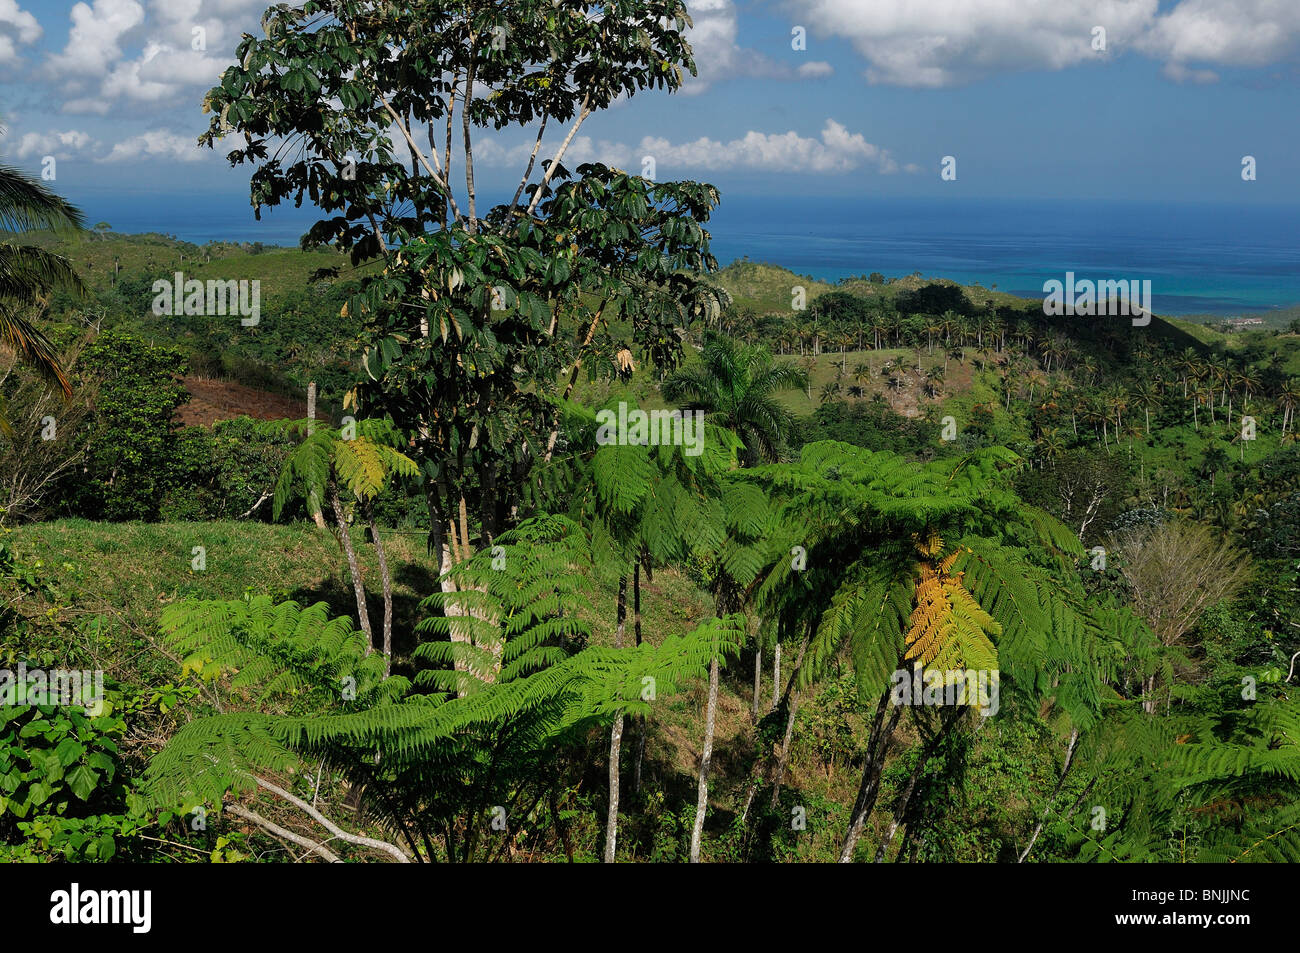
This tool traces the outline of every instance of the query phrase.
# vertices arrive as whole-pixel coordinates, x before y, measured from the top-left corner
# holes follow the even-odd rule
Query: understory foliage
[[[480,554],[455,570],[481,587],[433,596],[425,607],[440,611],[419,624],[420,631],[449,638],[424,641],[415,654],[435,667],[420,669],[413,683],[398,675],[383,679],[383,668],[346,619],[330,618],[321,605],[307,608],[256,598],[244,603],[186,603],[170,608],[162,623],[170,641],[207,675],[236,670],[229,690],[264,702],[282,699],[282,711],[230,710],[188,723],[151,763],[146,779],[149,794],[160,806],[213,807],[256,786],[258,773],[293,774],[309,761],[323,761],[366,792],[366,806],[405,835],[424,859],[473,860],[490,851],[491,816],[498,807],[511,819],[532,792],[547,792],[547,765],[563,742],[623,711],[650,716],[656,699],[703,673],[714,655],[735,655],[741,634],[736,619],[712,620],[691,633],[622,652],[585,644],[589,631],[577,616],[583,602],[582,569],[590,560],[588,543],[576,524],[558,517],[528,522],[498,539],[502,555]],[[454,599],[473,614],[456,617],[448,612]]]

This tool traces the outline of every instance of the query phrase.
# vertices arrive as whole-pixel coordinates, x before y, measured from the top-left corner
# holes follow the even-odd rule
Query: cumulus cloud
[[[129,138],[115,144],[109,153],[98,161],[115,162],[160,159],[182,161],[197,161],[203,158],[204,152],[196,145],[196,137],[176,133],[163,129],[155,129]]]
[[[836,175],[869,166],[886,175],[898,171],[900,166],[888,151],[867,141],[861,133],[853,133],[837,121],[828,118],[818,138],[802,136],[796,132],[766,133],[751,130],[741,137],[724,142],[707,137],[676,143],[665,138],[648,136],[635,145],[583,136],[575,137],[565,155],[564,164],[571,168],[585,162],[598,162],[640,173],[646,157],[653,159],[657,177],[670,178],[676,168],[714,171],[723,169],[767,172],[807,172]],[[532,147],[525,143],[507,148],[488,141],[476,148],[476,160],[487,164],[522,167]]]
[[[51,130],[46,132],[28,132],[18,138],[13,152],[18,159],[25,159],[30,157],[51,155],[58,159],[66,159],[87,151],[96,144],[88,132],[77,130],[56,131]]]
[[[823,61],[813,61],[801,65],[796,72],[802,78],[824,78],[834,74],[834,68],[830,63]]]
[[[122,37],[144,21],[144,8],[135,0],[94,0],[93,7],[81,1],[73,6],[70,15],[72,22],[67,43],[62,53],[50,56],[49,67],[54,73],[61,76],[82,74],[101,75],[123,55],[120,45]]]
[[[934,88],[968,81],[995,70],[1007,68],[1061,68],[1097,58],[1092,46],[1092,27],[1105,26],[1109,45],[1126,42],[1146,26],[1157,11],[1157,0],[1079,0],[1069,3],[1026,3],[1022,0],[879,0],[792,0],[789,4],[796,22],[810,29],[809,51],[814,52],[816,38],[836,37],[847,39],[867,61],[866,76],[869,82]]]
[[[687,79],[682,91],[687,94],[699,94],[715,82],[737,78],[759,78],[792,80],[824,77],[834,71],[827,62],[807,63],[797,69],[739,44],[737,11],[733,0],[694,0],[688,8],[694,24],[687,36],[696,62],[698,77]]]
[[[1183,0],[1174,7],[1157,18],[1138,44],[1143,50],[1177,64],[1193,62],[1242,66],[1263,66],[1295,53],[1300,39],[1300,4],[1290,0]]]
[[[1165,63],[1165,75],[1179,82],[1213,82],[1218,75],[1203,66],[1262,66],[1294,55],[1300,46],[1300,4],[1292,0],[1179,0],[1161,10],[1158,0],[1072,0],[1068,2],[1027,3],[1020,0],[802,0],[786,0],[794,21],[809,28],[812,39],[840,38],[848,41],[866,61],[865,76],[869,82],[919,87],[942,87],[968,82],[1001,70],[1060,69],[1098,60],[1116,52],[1135,50]],[[1094,28],[1105,29],[1106,52],[1093,49]]]
[[[0,64],[12,64],[18,61],[18,44],[28,45],[33,43],[41,37],[42,29],[35,16],[21,8],[15,0],[0,0]]]
[[[150,0],[147,15],[138,0],[94,0],[93,8],[79,2],[71,14],[73,24],[65,51],[49,58],[48,70],[65,80],[63,112],[106,114],[118,103],[175,105],[192,96],[195,89],[213,86],[231,58],[241,22],[251,28],[264,5],[263,0]],[[123,53],[124,38],[130,36],[139,52],[134,55]]]

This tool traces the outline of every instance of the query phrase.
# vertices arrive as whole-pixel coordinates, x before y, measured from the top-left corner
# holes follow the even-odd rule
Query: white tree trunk
[[[708,780],[711,764],[715,724],[719,669],[718,660],[715,653],[710,665],[708,698],[706,708],[704,745],[702,753],[697,799],[697,807],[690,845],[690,863],[699,863],[702,833],[707,806]]]

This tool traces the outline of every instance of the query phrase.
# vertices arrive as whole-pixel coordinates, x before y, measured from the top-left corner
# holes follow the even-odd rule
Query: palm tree
[[[1048,379],[1041,371],[1033,370],[1024,378],[1029,386],[1029,401],[1032,405],[1035,388],[1044,387],[1048,384]]]
[[[927,337],[927,353],[933,353],[933,338],[944,330],[941,322],[932,316],[926,318],[924,329]]]
[[[1249,367],[1245,367],[1235,375],[1235,384],[1243,390],[1242,412],[1247,414],[1249,401],[1253,393],[1259,390],[1261,385],[1261,380],[1257,371]]]
[[[666,400],[686,403],[683,409],[705,411],[714,423],[736,433],[746,445],[742,465],[749,466],[779,460],[792,424],[792,416],[774,398],[781,391],[809,387],[809,373],[792,363],[774,363],[770,352],[763,348],[740,344],[726,337],[711,333],[706,335],[700,363],[681,368],[665,379],[661,389]]]
[[[1129,395],[1122,385],[1117,383],[1106,389],[1103,397],[1108,407],[1115,416],[1115,431],[1118,437],[1123,421],[1123,413],[1127,409],[1129,401]]]
[[[1050,372],[1053,360],[1060,364],[1070,355],[1072,348],[1071,342],[1059,333],[1051,333],[1044,343],[1042,349],[1047,361],[1045,369]]]
[[[1193,347],[1187,347],[1173,360],[1173,367],[1179,374],[1183,385],[1184,399],[1188,399],[1188,382],[1190,377],[1194,376],[1198,365],[1198,353]]]
[[[889,323],[882,311],[874,311],[869,321],[869,326],[873,336],[873,349],[879,350],[881,346],[881,337],[889,330]]]
[[[1144,409],[1146,428],[1146,435],[1150,437],[1150,411],[1151,407],[1158,404],[1160,399],[1160,388],[1156,382],[1149,380],[1142,380],[1137,386],[1133,395],[1134,402]]]
[[[846,356],[847,350],[852,348],[856,340],[856,335],[854,331],[850,329],[844,329],[836,336],[836,343],[839,345],[841,353],[841,374],[847,373]]]
[[[928,370],[925,376],[925,389],[927,394],[933,398],[938,397],[942,392],[942,386],[945,376],[943,368],[936,364]]]
[[[1283,418],[1281,431],[1283,435],[1287,435],[1290,425],[1294,420],[1294,412],[1296,407],[1300,402],[1300,381],[1295,378],[1288,378],[1278,387],[1277,399],[1283,411]]]
[[[1079,362],[1078,368],[1083,373],[1086,382],[1088,386],[1092,386],[1095,382],[1098,371],[1098,364],[1092,356],[1088,356]]]
[[[18,244],[0,238],[0,339],[43,376],[54,383],[70,398],[72,391],[71,384],[52,344],[20,311],[35,304],[50,291],[61,288],[80,294],[86,294],[86,287],[67,259],[36,246]],[[0,233],[19,233],[38,230],[51,230],[62,233],[79,231],[85,227],[82,213],[38,182],[15,169],[0,164]]]
[[[1064,453],[1064,443],[1057,428],[1046,428],[1035,441],[1040,459],[1043,464],[1052,463]]]
[[[945,348],[951,345],[952,338],[956,331],[959,325],[960,317],[955,311],[947,310],[940,317],[939,324],[939,328],[944,337]]]

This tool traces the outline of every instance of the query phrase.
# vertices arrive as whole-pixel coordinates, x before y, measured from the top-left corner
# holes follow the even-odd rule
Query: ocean
[[[715,256],[724,265],[741,258],[780,265],[825,282],[878,271],[890,278],[918,272],[1040,299],[1044,282],[1073,270],[1077,279],[1151,279],[1156,313],[1235,315],[1268,311],[1300,304],[1300,206],[1181,204],[1107,201],[886,198],[801,198],[725,194],[710,226]],[[67,196],[82,206],[90,223],[107,220],[117,232],[160,232],[200,244],[210,240],[260,241],[268,245],[293,245],[317,215],[313,209],[282,208],[265,212],[258,223],[241,195],[94,192]]]

